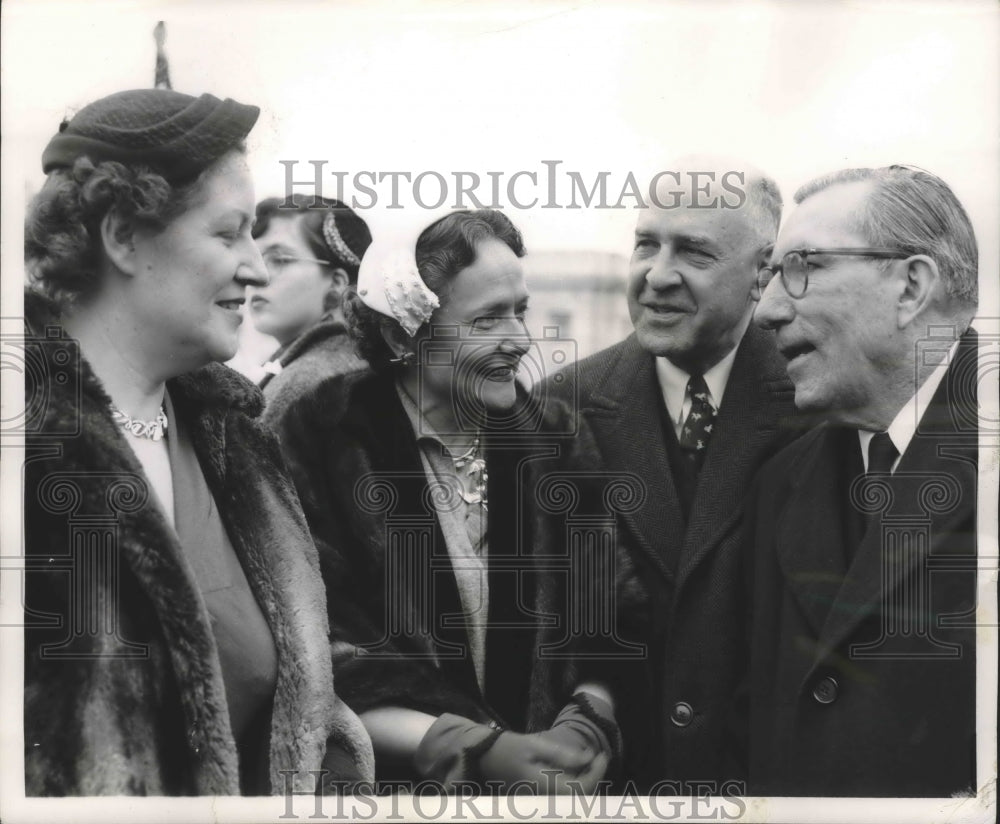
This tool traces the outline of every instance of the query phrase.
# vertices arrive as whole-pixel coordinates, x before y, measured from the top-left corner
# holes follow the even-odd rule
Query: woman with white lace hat
[[[448,787],[461,780],[492,781],[495,789],[525,779],[551,791],[541,770],[558,769],[561,782],[602,775],[617,746],[618,733],[609,714],[584,699],[567,708],[552,729],[532,713],[539,684],[534,681],[535,593],[523,513],[527,494],[518,475],[540,421],[540,406],[517,380],[518,365],[531,346],[524,319],[529,299],[520,259],[525,251],[520,233],[501,211],[455,211],[387,239],[377,236],[362,261],[357,290],[345,305],[350,332],[371,368],[326,381],[289,408],[278,435],[318,546],[329,595],[338,689],[366,725],[375,745],[378,778],[434,778]]]

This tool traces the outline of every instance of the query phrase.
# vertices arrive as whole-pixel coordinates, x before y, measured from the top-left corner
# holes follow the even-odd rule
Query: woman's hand
[[[479,760],[479,768],[484,780],[502,783],[505,792],[518,782],[525,782],[534,786],[536,794],[565,794],[569,792],[568,782],[588,780],[592,772],[594,753],[578,746],[576,741],[546,732],[531,734],[521,734],[509,732],[502,733]]]
[[[611,705],[591,692],[578,691],[571,702],[560,712],[549,730],[538,734],[540,738],[569,750],[586,760],[586,766],[575,775],[558,775],[555,780],[557,792],[581,791],[588,794],[593,793],[615,759],[621,757],[621,738]]]
[[[567,781],[589,778],[594,759],[593,754],[582,749],[573,742],[568,744],[550,733],[522,734],[500,731],[459,716],[444,714],[427,730],[414,757],[414,765],[423,777],[439,781],[449,790],[459,782],[491,782],[490,790],[506,791],[519,782],[530,782],[537,793],[568,792]],[[557,771],[555,778],[546,775],[544,771]]]

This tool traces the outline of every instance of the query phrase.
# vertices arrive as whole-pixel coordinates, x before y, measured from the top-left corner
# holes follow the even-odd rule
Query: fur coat
[[[343,323],[326,317],[308,329],[274,357],[282,369],[276,374],[266,373],[259,383],[265,397],[265,408],[261,419],[266,423],[283,415],[288,406],[298,398],[308,393],[325,378],[363,368],[366,364],[355,352],[352,342]]]
[[[28,293],[26,355],[35,366],[35,380],[27,382],[24,488],[26,573],[24,739],[27,795],[234,795],[240,792],[239,768],[219,659],[208,612],[176,535],[151,497],[141,466],[108,412],[110,400],[73,341],[57,326],[47,302]],[[334,695],[324,594],[316,556],[295,492],[288,482],[275,440],[257,419],[263,405],[259,390],[233,371],[216,364],[167,382],[177,417],[184,422],[231,541],[272,634],[278,655],[278,673],[270,723],[268,766],[272,794],[286,789],[284,770],[295,771],[294,788],[311,791],[315,780],[307,771],[329,766],[329,779],[372,779],[373,757],[370,741],[358,718]]]
[[[461,609],[454,573],[433,505],[412,426],[398,398],[392,378],[364,370],[324,380],[273,421],[318,548],[327,585],[332,634],[343,644],[343,654],[334,660],[339,692],[357,712],[395,704],[433,714],[452,712],[482,722],[498,720],[515,729],[533,728],[533,709],[545,704],[534,691],[535,588],[525,507],[531,487],[532,439],[539,422],[528,399],[523,397],[522,431],[484,435],[488,468],[489,531],[488,546],[489,627],[487,631],[485,692],[477,684],[463,621],[454,619]],[[413,553],[427,552],[419,564],[413,564]]]

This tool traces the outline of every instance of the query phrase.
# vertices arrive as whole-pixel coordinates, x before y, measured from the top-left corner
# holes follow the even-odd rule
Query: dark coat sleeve
[[[550,722],[582,683],[595,682],[606,686],[614,696],[619,725],[631,731],[630,744],[645,737],[641,730],[648,727],[654,701],[648,651],[644,644],[652,617],[653,602],[643,580],[649,571],[638,568],[621,529],[609,531],[608,502],[615,489],[629,495],[622,478],[606,469],[592,431],[566,397],[575,395],[576,386],[564,387],[548,393],[544,426],[552,457],[537,462],[531,481],[535,484],[531,509],[532,540],[539,563],[538,601],[554,620],[540,631],[540,646],[548,651],[535,662],[536,704],[533,711],[539,722]],[[603,532],[606,540],[581,541],[588,532],[588,525],[594,528],[592,538]]]

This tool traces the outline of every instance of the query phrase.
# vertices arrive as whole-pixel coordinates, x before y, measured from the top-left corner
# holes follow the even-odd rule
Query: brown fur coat
[[[53,324],[50,307],[34,295],[25,295],[30,330],[25,352],[35,359],[40,380],[28,381],[25,480],[26,627],[24,720],[27,795],[232,795],[240,792],[237,752],[230,726],[224,686],[209,615],[176,536],[149,495],[141,466],[108,413],[109,399],[72,340]],[[229,369],[215,364],[167,383],[177,414],[185,423],[223,521],[276,643],[279,665],[268,744],[270,792],[285,790],[284,770],[294,770],[296,789],[312,789],[314,777],[304,771],[330,766],[329,779],[372,779],[373,759],[370,742],[358,718],[334,695],[324,594],[316,555],[294,490],[288,482],[275,441],[257,420],[262,404],[260,390]],[[110,626],[86,627],[74,615],[90,616],[87,603],[110,604]],[[100,575],[81,575],[80,555],[106,559]]]

